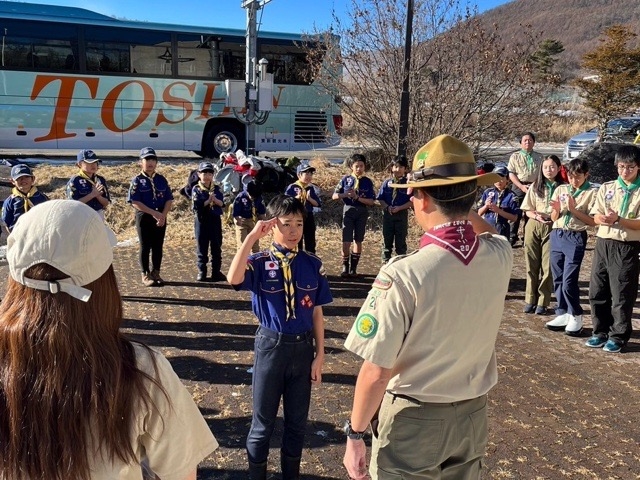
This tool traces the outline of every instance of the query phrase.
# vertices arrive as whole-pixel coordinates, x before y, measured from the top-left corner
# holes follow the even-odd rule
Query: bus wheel
[[[205,143],[202,150],[205,156],[209,158],[218,158],[221,153],[228,152],[235,152],[240,148],[244,142],[244,137],[239,126],[226,124],[214,124],[208,131],[205,138]]]

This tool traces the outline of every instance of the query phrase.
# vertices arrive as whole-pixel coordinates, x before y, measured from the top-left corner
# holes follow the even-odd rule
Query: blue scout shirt
[[[345,175],[334,189],[334,193],[344,193],[347,191],[355,188],[356,192],[360,197],[374,199],[375,197],[375,191],[373,183],[368,177],[363,176],[358,179],[352,175]],[[345,206],[367,207],[365,205],[354,199],[347,198],[342,198]],[[357,179],[357,189],[356,186],[356,181]]]
[[[165,177],[157,173],[151,178],[142,172],[131,180],[130,186],[127,197],[127,202],[130,203],[137,201],[154,210],[161,212],[164,208],[166,202],[174,199],[168,183]]]
[[[91,193],[94,182],[96,185],[101,184],[105,187],[102,196],[111,202],[110,196],[105,178],[99,175],[90,180],[82,175],[78,174],[71,177],[66,187],[66,194],[68,199],[78,200]],[[97,211],[104,209],[97,198],[93,198],[86,204]]]
[[[313,311],[315,306],[321,306],[333,302],[329,286],[321,260],[314,255],[304,251],[299,251],[291,264],[292,276],[295,288],[295,319],[286,322],[286,298],[283,274],[277,259],[270,251],[264,251],[253,254],[248,258],[244,281],[241,285],[234,285],[235,290],[247,290],[252,292],[252,309],[259,321],[260,325],[274,331],[286,334],[298,334],[311,331],[313,326]]]
[[[206,206],[204,204],[208,199],[210,195],[211,189],[207,189],[202,183],[199,182],[191,188],[192,207],[199,221],[203,221],[212,216],[221,216],[223,212],[221,207],[213,203]],[[217,184],[213,183],[211,188],[212,188],[216,199],[222,202],[224,199],[223,193]]]
[[[284,193],[285,195],[293,197],[297,197],[300,193],[301,189],[303,188],[302,185],[296,182],[297,183],[290,184],[286,189]],[[321,202],[313,185],[314,184],[310,184],[304,187],[307,193],[307,197],[311,198],[317,202],[319,207],[321,207]],[[313,213],[315,207],[309,202],[305,200],[305,207],[308,213]]]
[[[518,215],[520,210],[514,193],[508,188],[507,188],[501,192],[495,187],[491,187],[484,191],[481,199],[478,205],[479,208],[484,205],[489,197],[491,198],[493,203],[506,212],[513,214]],[[490,224],[495,227],[499,234],[508,236],[510,226],[508,220],[494,212],[488,210],[482,217]]]
[[[240,217],[249,219],[253,218],[253,210],[255,202],[256,215],[266,215],[266,209],[261,197],[252,200],[246,191],[241,191],[236,197],[233,204],[233,217]]]
[[[25,213],[25,196],[15,193],[17,189],[14,188],[11,195],[5,199],[2,209],[2,220],[6,225],[10,232],[11,231],[21,215]],[[28,200],[30,204],[27,209],[44,202],[48,200],[48,197],[43,193],[39,191],[36,187],[32,187],[28,195],[29,195]]]
[[[407,180],[406,176],[398,180],[392,177],[384,181],[376,197],[377,200],[382,200],[389,206],[401,206],[410,201],[410,195],[407,194],[407,189],[403,188],[396,188],[388,186],[391,183],[402,184],[406,184]],[[395,200],[393,197],[394,189],[396,191]]]

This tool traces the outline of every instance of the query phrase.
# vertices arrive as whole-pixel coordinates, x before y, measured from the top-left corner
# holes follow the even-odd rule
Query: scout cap
[[[104,223],[100,217],[92,208],[81,202],[73,200],[52,200],[36,205],[20,217],[7,241],[7,258],[11,277],[17,282],[27,287],[54,293],[64,292],[84,302],[88,301],[92,291],[82,287],[101,277],[113,262],[113,248],[116,244],[116,236]],[[29,268],[40,263],[48,264],[66,274],[69,278],[53,281],[31,279],[25,276]]]
[[[309,172],[313,173],[317,170],[307,162],[303,162],[297,166],[296,172],[298,175],[304,172]]]
[[[493,170],[493,174],[494,173],[502,177],[507,177],[509,174],[507,167],[503,166],[499,166]]]
[[[24,164],[17,164],[12,167],[11,172],[11,177],[14,181],[21,177],[26,176],[33,176],[32,169],[31,171],[30,167]]]
[[[87,149],[83,150],[81,150],[77,155],[77,165],[81,162],[92,163],[98,162],[100,161],[96,154],[91,150]]]
[[[476,169],[475,159],[472,151],[465,143],[452,136],[444,134],[434,138],[418,150],[413,159],[414,170],[410,173],[406,184],[389,184],[395,188],[412,188],[444,186],[476,180],[479,186],[491,185],[499,180],[499,176],[494,173],[478,175]]]
[[[213,164],[210,162],[201,162],[198,167],[198,172],[204,172],[208,171],[213,172],[215,171]]]
[[[144,159],[149,158],[157,159],[157,157],[156,153],[154,149],[150,147],[146,147],[142,149],[141,150],[139,156],[140,159]]]

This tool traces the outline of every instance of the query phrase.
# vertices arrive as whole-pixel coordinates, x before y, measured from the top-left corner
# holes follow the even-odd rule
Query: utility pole
[[[246,155],[252,155],[256,153],[255,145],[256,129],[256,124],[264,123],[266,120],[257,107],[258,101],[259,80],[266,80],[266,71],[267,59],[261,59],[258,63],[257,56],[257,13],[263,6],[272,0],[243,0],[241,6],[247,10],[246,23],[246,35],[245,39],[246,47],[245,76],[245,87],[246,113],[244,118],[246,137]],[[257,77],[260,70],[260,79]]]
[[[407,143],[406,139],[408,132],[409,111],[410,103],[409,89],[410,87],[410,69],[411,59],[412,31],[414,4],[413,0],[407,0],[407,14],[405,36],[405,45],[403,75],[403,84],[402,88],[399,118],[399,132],[397,146],[397,155],[406,155],[407,149]]]

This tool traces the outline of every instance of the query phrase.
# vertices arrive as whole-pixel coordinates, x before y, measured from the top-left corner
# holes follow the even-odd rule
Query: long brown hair
[[[86,286],[93,294],[86,304],[63,293],[55,294],[28,288],[9,278],[7,292],[0,305],[0,457],[1,478],[15,480],[61,480],[90,478],[90,458],[106,451],[106,461],[118,458],[125,462],[135,462],[134,448],[130,439],[137,407],[143,405],[154,406],[144,385],[148,381],[157,382],[137,368],[134,347],[119,331],[122,320],[122,303],[113,268],[109,268],[100,278]],[[47,264],[39,264],[29,268],[28,275],[32,279],[58,280],[66,276]]]

